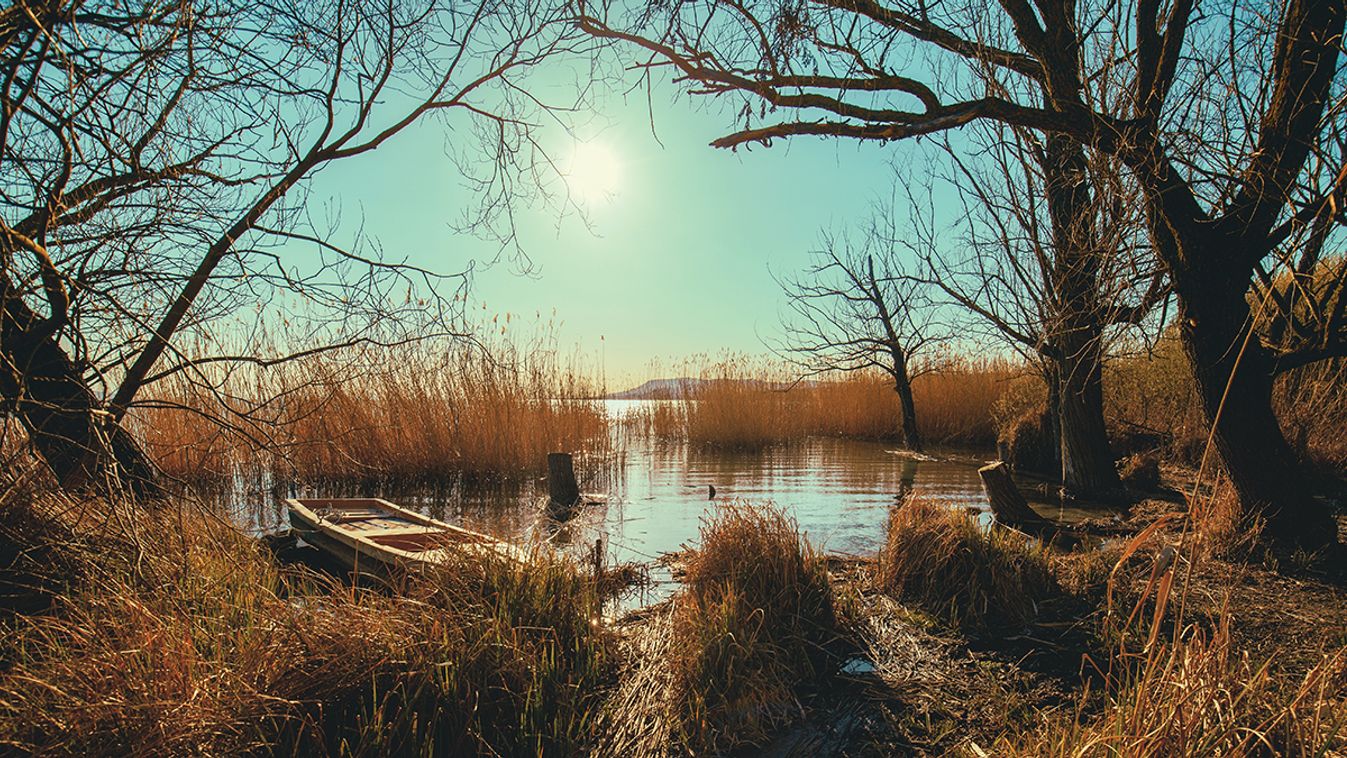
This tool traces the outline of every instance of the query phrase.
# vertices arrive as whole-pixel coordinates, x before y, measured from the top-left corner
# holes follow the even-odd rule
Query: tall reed
[[[1206,443],[1207,430],[1194,381],[1178,335],[1171,329],[1149,350],[1137,345],[1131,353],[1107,361],[1104,380],[1106,411],[1115,438],[1140,433],[1160,442],[1166,455],[1188,463],[1196,463]],[[1296,369],[1281,376],[1275,386],[1273,400],[1284,434],[1301,455],[1334,471],[1347,465],[1347,436],[1339,432],[1347,422],[1347,393],[1342,392],[1347,363],[1339,358]]]
[[[707,360],[684,371],[693,376],[675,405],[658,405],[647,420],[657,435],[723,448],[750,449],[817,436],[893,439],[900,437],[902,410],[891,380],[876,372],[852,373],[801,381],[785,366],[734,355],[716,361]],[[935,370],[918,375],[913,384],[919,431],[929,443],[991,445],[997,436],[992,411],[1011,378],[1020,370],[1011,363],[999,360],[972,361],[947,356]]]
[[[607,442],[607,423],[601,407],[592,401],[598,385],[551,350],[535,350],[504,341],[487,351],[474,347],[440,343],[354,350],[340,356],[324,355],[233,374],[209,389],[180,375],[175,381],[156,386],[153,395],[137,408],[131,423],[159,464],[172,476],[193,480],[223,478],[248,467],[265,469],[278,478],[314,481],[373,480],[396,482],[441,482],[459,477],[498,478],[539,471],[548,452],[600,450]]]

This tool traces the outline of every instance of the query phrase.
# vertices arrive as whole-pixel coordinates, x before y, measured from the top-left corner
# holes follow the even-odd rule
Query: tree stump
[[[548,484],[549,494],[548,511],[555,518],[562,520],[569,518],[580,499],[580,494],[574,471],[572,455],[568,453],[557,452],[548,454]]]
[[[1052,522],[1044,518],[1032,509],[1012,480],[1008,465],[1003,461],[998,461],[978,469],[978,473],[988,497],[990,506],[996,521],[1002,524],[1017,528],[1038,531],[1053,527]]]

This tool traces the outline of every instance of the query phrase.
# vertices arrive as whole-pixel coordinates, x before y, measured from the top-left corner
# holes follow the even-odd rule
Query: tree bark
[[[1200,290],[1191,290],[1181,299],[1179,313],[1183,343],[1188,354],[1215,449],[1240,501],[1246,527],[1252,527],[1260,517],[1264,522],[1264,535],[1279,544],[1315,549],[1337,542],[1336,522],[1326,505],[1312,498],[1300,463],[1282,432],[1272,406],[1276,358],[1250,332],[1253,319],[1240,282],[1228,280]]]
[[[1051,453],[1051,470],[1039,472],[1048,476],[1060,476],[1062,472],[1061,420],[1062,396],[1061,367],[1054,362],[1048,360],[1044,378],[1047,386],[1047,404],[1043,429],[1048,437],[1047,446]]]
[[[895,378],[894,388],[900,400],[902,415],[902,430],[905,447],[914,452],[924,452],[920,433],[917,424],[915,404],[911,384],[904,371],[902,378]]]
[[[0,315],[0,394],[24,427],[34,448],[51,470],[64,489],[107,485],[124,486],[141,495],[159,495],[156,469],[135,440],[121,425],[108,419],[104,408],[84,378],[83,374],[52,333],[42,327],[43,321],[4,280],[0,282],[3,311]]]
[[[1062,483],[1070,495],[1107,496],[1120,490],[1121,486],[1115,465],[1104,419],[1101,358],[1098,353],[1098,336],[1089,339],[1080,349],[1080,354],[1067,356],[1066,365],[1060,368],[1058,419]]]
[[[1057,416],[1061,463],[1061,480],[1068,493],[1078,496],[1107,496],[1121,489],[1104,423],[1102,387],[1103,315],[1100,299],[1100,262],[1106,252],[1098,248],[1086,158],[1082,146],[1061,135],[1048,136],[1043,165],[1055,256],[1052,267],[1055,322],[1048,327],[1051,345],[1049,360],[1056,362],[1059,386]]]

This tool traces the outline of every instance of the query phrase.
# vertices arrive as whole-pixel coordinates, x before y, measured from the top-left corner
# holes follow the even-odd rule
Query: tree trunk
[[[25,428],[33,446],[65,489],[110,484],[125,486],[142,495],[158,494],[156,469],[129,433],[117,423],[105,422],[104,407],[87,384],[81,371],[52,334],[41,328],[42,321],[5,282],[0,282],[3,311],[0,315],[0,394]]]
[[[998,461],[979,468],[978,474],[988,497],[989,505],[997,522],[1007,526],[1030,529],[1036,531],[1051,526],[1051,522],[1034,511],[1013,481],[1009,468],[1004,461]]]
[[[1062,469],[1061,423],[1062,393],[1061,370],[1053,361],[1047,361],[1044,379],[1047,386],[1047,404],[1043,426],[1047,438],[1047,447],[1051,452],[1051,469],[1039,472],[1046,476],[1060,476]]]
[[[1260,516],[1265,522],[1265,536],[1282,545],[1313,549],[1337,542],[1336,522],[1325,505],[1311,497],[1301,465],[1284,436],[1272,407],[1275,359],[1256,337],[1248,339],[1253,317],[1239,282],[1217,282],[1209,279],[1206,289],[1189,291],[1180,301],[1181,335],[1192,366],[1206,420],[1212,431],[1213,444],[1237,495],[1246,526],[1252,526]]]
[[[581,499],[575,474],[571,453],[555,452],[547,455],[549,496],[548,513],[559,520],[567,520],[574,514],[574,510]]]
[[[1102,370],[1097,336],[1088,340],[1075,355],[1069,355],[1060,371],[1059,410],[1059,432],[1062,482],[1068,493],[1074,496],[1107,496],[1120,490],[1121,486],[1107,434],[1103,411]]]
[[[1100,264],[1107,251],[1099,249],[1085,155],[1081,146],[1058,134],[1048,138],[1043,165],[1055,256],[1052,265],[1053,319],[1047,329],[1053,349],[1049,359],[1057,364],[1059,395],[1058,415],[1062,481],[1067,493],[1076,496],[1108,496],[1122,488],[1114,465],[1104,420],[1102,394],[1103,311],[1100,301]]]
[[[902,430],[905,447],[914,452],[923,452],[923,447],[917,423],[915,405],[910,381],[904,376],[895,380],[894,388],[899,397],[902,411]]]

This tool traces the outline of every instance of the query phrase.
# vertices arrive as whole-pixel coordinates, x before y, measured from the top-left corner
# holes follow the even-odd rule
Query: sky
[[[558,344],[600,365],[610,389],[623,389],[659,375],[672,375],[686,358],[702,354],[767,352],[764,340],[777,335],[784,298],[774,277],[803,269],[822,229],[841,230],[859,225],[893,189],[893,159],[904,146],[813,138],[779,141],[771,147],[733,152],[708,147],[711,140],[731,130],[732,115],[702,99],[689,99],[667,82],[657,84],[649,105],[644,90],[625,96],[619,92],[600,96],[571,134],[553,128],[542,135],[547,149],[568,168],[579,141],[580,170],[579,187],[587,218],[545,207],[526,208],[516,217],[519,240],[532,265],[525,275],[507,260],[476,271],[471,296],[479,311],[521,319],[526,330],[536,318],[553,322]],[[313,188],[313,199],[337,203],[341,213],[362,219],[364,233],[381,245],[385,254],[447,273],[495,257],[498,244],[455,232],[453,225],[474,199],[444,146],[465,144],[467,133],[431,119],[371,153],[324,170]]]

